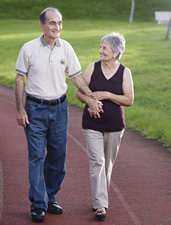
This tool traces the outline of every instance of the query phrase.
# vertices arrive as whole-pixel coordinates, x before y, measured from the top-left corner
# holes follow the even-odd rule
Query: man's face
[[[56,11],[48,11],[46,14],[46,21],[44,25],[41,21],[40,24],[41,27],[44,31],[44,35],[45,39],[54,39],[59,38],[60,34],[62,30],[62,16]]]

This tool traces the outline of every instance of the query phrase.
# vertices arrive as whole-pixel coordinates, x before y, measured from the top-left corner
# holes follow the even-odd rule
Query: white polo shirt
[[[23,75],[26,75],[27,80],[25,89],[27,93],[38,98],[43,99],[56,99],[62,96],[67,91],[66,76],[67,73],[70,78],[72,78],[82,73],[80,64],[76,55],[71,45],[66,41],[60,38],[56,40],[56,45],[52,51],[44,40],[42,35],[42,37],[37,38],[28,42],[24,44],[20,51],[16,64],[16,73]]]

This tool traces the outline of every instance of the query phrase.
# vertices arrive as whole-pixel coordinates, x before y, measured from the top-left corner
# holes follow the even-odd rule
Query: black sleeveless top
[[[88,106],[86,104],[83,111],[82,124],[82,128],[85,129],[91,129],[103,132],[115,132],[123,130],[125,128],[124,117],[124,110],[123,106],[118,105],[113,102],[109,100],[103,100],[102,103],[103,103],[103,107],[104,113],[100,113],[101,118],[98,118],[90,117],[88,110],[87,111]],[[107,80],[102,71],[101,66],[101,62],[99,61],[94,63],[96,64],[95,65],[93,73],[90,81],[89,88],[90,88],[92,92],[101,91],[106,91],[119,95],[123,95],[122,83],[123,81],[123,74],[125,67],[121,64],[116,72],[111,78]]]

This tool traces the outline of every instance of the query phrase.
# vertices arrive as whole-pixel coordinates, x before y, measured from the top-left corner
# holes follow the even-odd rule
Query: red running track
[[[46,214],[44,224],[49,225],[94,225],[98,224],[109,225],[171,225],[171,153],[166,150],[161,144],[156,141],[144,139],[139,132],[132,131],[127,129],[124,135],[116,163],[113,170],[111,186],[109,194],[110,204],[107,213],[107,217],[105,221],[96,221],[94,218],[94,212],[91,211],[92,207],[89,179],[89,170],[85,144],[82,133],[81,126],[81,120],[82,110],[73,106],[69,106],[70,119],[68,145],[66,174],[63,186],[57,195],[57,199],[65,212],[61,215]],[[30,210],[29,212],[30,204],[28,197],[28,191],[29,185],[28,180],[27,157],[27,152],[26,141],[23,128],[16,124],[14,95],[13,90],[4,87],[0,87],[0,225],[25,225],[34,224],[31,220]]]

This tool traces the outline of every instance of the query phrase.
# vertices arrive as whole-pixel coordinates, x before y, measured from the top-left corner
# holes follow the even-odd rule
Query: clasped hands
[[[99,100],[98,99],[95,95],[96,94],[92,93],[89,95],[90,99],[89,97],[88,107],[88,111],[90,115],[90,117],[99,118],[100,118],[100,113],[101,113],[105,112],[103,110],[103,103]]]

